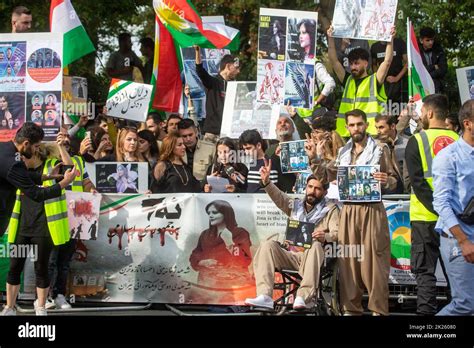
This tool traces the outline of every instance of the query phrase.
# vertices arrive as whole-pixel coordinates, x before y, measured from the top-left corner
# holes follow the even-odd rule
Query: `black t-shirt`
[[[57,184],[50,187],[44,188],[38,187],[41,183],[41,173],[29,172],[21,158],[21,157],[12,141],[4,143],[0,143],[0,156],[2,163],[0,167],[0,236],[3,235],[8,225],[11,215],[15,200],[16,189],[19,188],[28,196],[39,202],[52,198],[61,196],[61,187]]]
[[[406,50],[406,43],[401,39],[395,37],[393,45],[393,58],[387,76],[394,76],[398,75],[404,66],[403,61],[403,55],[407,53]],[[372,60],[377,67],[384,61],[385,57],[386,46],[386,42],[379,42],[374,43],[371,47],[371,54]]]
[[[18,235],[26,237],[48,237],[49,233],[44,205],[44,202],[37,202],[22,193],[20,200],[21,200],[21,204],[20,217],[18,231]],[[28,170],[41,174],[43,170],[44,165],[42,165],[35,170]]]

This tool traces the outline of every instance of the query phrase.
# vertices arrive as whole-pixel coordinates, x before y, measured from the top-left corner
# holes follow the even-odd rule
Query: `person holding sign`
[[[245,299],[245,305],[273,309],[273,299],[272,299],[275,269],[279,270],[286,269],[297,270],[302,277],[302,280],[292,307],[297,310],[305,309],[310,306],[319,286],[320,268],[324,259],[324,254],[322,243],[328,242],[332,243],[337,241],[339,219],[339,210],[335,204],[329,203],[326,197],[328,185],[311,174],[307,179],[306,186],[306,194],[303,200],[299,199],[293,199],[281,191],[270,181],[270,174],[272,170],[271,160],[265,160],[265,164],[260,170],[260,176],[266,192],[272,200],[290,219],[314,224],[316,228],[312,232],[312,247],[302,252],[289,251],[275,240],[269,240],[260,245],[253,259],[253,264],[257,289],[257,297]]]
[[[388,298],[389,294],[388,283],[390,267],[390,236],[387,216],[385,208],[382,202],[367,203],[345,202],[341,212],[339,239],[340,244],[352,247],[362,244],[364,256],[361,260],[347,255],[339,259],[341,286],[341,300],[345,315],[363,315],[362,299],[364,288],[368,291],[369,297],[368,308],[375,315],[388,315]],[[379,181],[382,186],[382,192],[395,190],[397,183],[397,175],[392,166],[391,154],[387,144],[376,143],[374,139],[367,133],[368,124],[366,115],[363,111],[355,109],[345,114],[347,129],[352,137],[339,152],[335,165],[340,166],[356,165],[363,166],[371,166],[380,165],[380,171],[373,173],[374,179]]]
[[[337,122],[337,132],[344,137],[350,136],[346,128],[344,119],[345,113],[351,110],[356,109],[362,110],[368,116],[368,132],[371,134],[376,134],[376,130],[374,124],[374,118],[377,113],[382,113],[385,108],[387,100],[384,85],[393,57],[393,40],[396,34],[394,26],[391,31],[391,41],[386,44],[385,56],[376,73],[368,75],[369,57],[369,52],[363,49],[355,49],[349,53],[348,57],[351,70],[351,74],[347,73],[341,63],[337,59],[337,55],[333,35],[334,27],[331,25],[327,32],[328,38],[328,48],[329,60],[332,62],[333,68],[339,80],[344,86],[344,91],[339,110]]]

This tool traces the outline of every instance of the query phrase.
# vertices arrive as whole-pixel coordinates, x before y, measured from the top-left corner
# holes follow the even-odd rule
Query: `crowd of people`
[[[64,271],[62,264],[71,257],[71,247],[59,220],[53,226],[48,201],[61,196],[61,189],[80,187],[84,191],[96,191],[89,179],[84,162],[147,162],[149,170],[148,190],[140,193],[215,192],[208,180],[210,176],[227,178],[226,193],[266,193],[289,218],[315,224],[312,248],[298,254],[273,241],[262,243],[252,260],[258,297],[247,299],[246,304],[258,307],[273,307],[272,295],[275,269],[296,269],[303,278],[294,303],[294,309],[305,309],[313,299],[319,284],[319,272],[323,259],[322,247],[327,241],[345,245],[363,245],[364,258],[344,257],[339,259],[341,304],[345,315],[363,314],[362,297],[366,290],[369,296],[368,309],[375,315],[389,315],[390,234],[386,211],[382,202],[366,203],[345,202],[341,208],[326,198],[329,183],[336,183],[338,167],[352,165],[377,165],[380,169],[372,175],[381,185],[383,194],[410,194],[411,246],[411,266],[417,282],[417,314],[433,315],[438,312],[435,269],[439,259],[449,281],[452,301],[439,313],[447,315],[469,315],[474,313],[474,252],[473,197],[469,189],[474,180],[474,166],[468,164],[474,160],[474,100],[467,101],[453,116],[443,93],[443,77],[446,72],[446,59],[439,45],[433,44],[434,30],[424,27],[420,32],[423,61],[435,82],[437,93],[424,97],[420,113],[412,100],[399,113],[391,113],[386,105],[402,102],[402,82],[407,69],[404,47],[393,28],[391,42],[373,45],[370,51],[361,47],[347,48],[349,40],[343,41],[348,56],[341,57],[330,26],[327,31],[330,70],[320,62],[316,69],[316,84],[325,85],[314,89],[317,103],[313,110],[296,109],[289,105],[284,107],[276,125],[277,140],[263,139],[258,129],[243,129],[239,139],[220,138],[227,82],[237,79],[241,68],[239,59],[231,55],[222,57],[218,76],[211,76],[202,66],[200,48],[196,47],[196,71],[206,89],[206,118],[202,130],[196,119],[191,98],[187,99],[186,113],[163,117],[163,113],[151,111],[145,122],[140,123],[109,117],[106,109],[92,121],[84,114],[73,126],[63,121],[55,146],[41,145],[42,129],[27,122],[8,145],[10,153],[18,151],[24,157],[13,165],[21,168],[21,180],[1,168],[2,187],[9,183],[13,196],[2,216],[2,234],[9,224],[8,242],[19,244],[33,243],[39,245],[40,255],[35,268],[38,298],[35,307],[38,314],[44,314],[50,286],[48,267],[52,268],[49,256],[55,248],[56,266]],[[119,35],[119,51],[113,53],[106,67],[108,76],[133,81],[139,71],[148,81],[154,43],[150,38],[141,41],[145,65],[132,50],[130,34]],[[312,174],[307,178],[304,199],[294,199],[286,194],[294,192],[297,174],[282,173],[279,143],[303,139]],[[24,260],[14,260],[11,265],[7,282],[7,302],[3,314],[13,314]],[[12,17],[13,33],[31,26],[31,13],[24,9],[15,10]],[[344,91],[338,109],[324,103],[335,88],[335,80],[340,82]],[[56,306],[67,308],[64,284],[53,284]],[[76,166],[61,177],[56,170],[58,161]],[[26,169],[37,172],[33,182]],[[44,189],[37,188],[42,173]],[[25,194],[15,196],[13,186]],[[64,273],[55,281],[64,283]],[[30,211],[35,220],[26,217]]]

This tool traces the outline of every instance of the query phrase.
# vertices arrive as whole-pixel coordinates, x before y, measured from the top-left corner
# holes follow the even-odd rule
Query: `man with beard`
[[[386,211],[382,202],[360,203],[345,202],[342,209],[338,239],[343,250],[354,250],[354,247],[362,246],[363,258],[352,255],[345,255],[338,259],[340,268],[341,292],[341,300],[343,307],[344,315],[363,315],[362,298],[365,287],[369,295],[368,309],[375,315],[388,315],[388,298],[389,294],[388,283],[390,267],[390,236]],[[351,138],[345,146],[340,149],[335,165],[340,166],[356,165],[363,166],[369,166],[379,165],[381,169],[372,176],[381,183],[382,193],[394,190],[397,184],[397,175],[392,165],[390,149],[387,144],[378,143],[366,132],[368,126],[366,113],[357,109],[346,113],[345,118]]]
[[[55,166],[51,174],[43,175],[28,171],[22,158],[30,159],[37,152],[44,135],[43,129],[31,122],[26,122],[17,132],[13,141],[4,143],[0,143],[0,157],[2,160],[2,166],[0,166],[0,236],[4,234],[8,225],[14,207],[16,190],[20,189],[24,195],[37,202],[42,202],[49,199],[60,197],[62,190],[72,183],[76,174],[75,170],[69,170],[64,174],[64,178],[56,184],[49,187],[42,188],[37,185],[41,185],[42,181],[62,178],[59,174],[59,165]]]
[[[345,118],[345,113],[354,109],[362,110],[367,116],[368,120],[368,132],[373,135],[377,134],[374,124],[374,117],[379,113],[383,113],[386,106],[387,98],[384,87],[384,83],[390,67],[393,57],[393,41],[396,34],[394,26],[391,31],[391,41],[386,44],[385,56],[376,73],[368,74],[369,59],[370,57],[369,52],[361,48],[354,49],[349,53],[348,58],[351,70],[351,74],[347,73],[342,64],[338,60],[333,35],[334,28],[331,25],[327,32],[328,38],[328,48],[329,60],[333,63],[333,68],[339,80],[344,87],[344,91],[340,105],[337,121],[337,132],[343,137],[348,137],[350,132],[346,129]]]
[[[291,219],[315,224],[315,228],[312,232],[312,247],[302,252],[289,251],[287,246],[283,246],[275,240],[269,240],[262,243],[258,249],[253,259],[253,266],[255,274],[257,293],[257,297],[245,299],[245,305],[273,309],[273,291],[275,270],[285,269],[298,271],[302,278],[300,285],[297,291],[293,306],[294,310],[301,310],[311,306],[311,302],[317,295],[317,290],[319,286],[320,268],[324,260],[323,242],[337,242],[339,215],[339,210],[335,204],[329,202],[326,198],[328,185],[312,175],[308,177],[306,187],[306,194],[303,200],[290,198],[273,184],[270,179],[271,161],[265,160],[265,164],[260,170],[261,180],[266,192],[275,204],[279,208]]]
[[[439,217],[433,206],[433,187],[432,164],[434,158],[443,148],[459,139],[458,134],[446,128],[445,120],[448,114],[449,107],[447,98],[440,94],[432,94],[424,98],[421,110],[421,119],[424,130],[416,134],[409,139],[405,152],[406,164],[412,188],[410,199],[411,245],[411,269],[415,276],[417,284],[417,313],[421,315],[433,315],[437,313],[436,288],[436,279],[435,272],[438,260],[440,260],[440,235],[434,230]]]

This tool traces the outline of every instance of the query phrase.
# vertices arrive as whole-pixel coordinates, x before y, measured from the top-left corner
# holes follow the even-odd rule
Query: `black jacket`
[[[0,160],[2,164],[0,167],[0,236],[4,234],[8,225],[12,212],[15,201],[17,187],[27,196],[37,202],[41,202],[61,195],[61,189],[59,184],[44,188],[39,187],[41,184],[41,173],[28,171],[17,150],[12,141],[4,143],[0,143]]]
[[[447,61],[445,53],[443,49],[436,41],[430,51],[425,51],[420,43],[420,51],[423,63],[427,69],[431,76],[435,85],[435,92],[439,93],[443,92],[444,88],[444,78],[447,73]],[[428,64],[426,55],[431,55],[431,64]],[[438,69],[434,68],[437,64]]]
[[[220,135],[224,103],[226,92],[226,82],[219,73],[216,77],[211,76],[204,68],[202,64],[196,64],[196,71],[203,84],[207,91],[206,96],[206,117],[203,129],[205,133],[211,133],[216,135]]]

